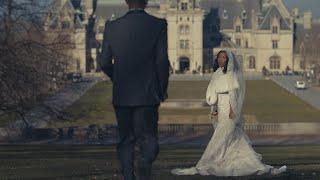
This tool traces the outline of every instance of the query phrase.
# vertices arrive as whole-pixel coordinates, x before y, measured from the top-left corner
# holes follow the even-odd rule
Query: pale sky
[[[307,10],[311,10],[313,15],[315,18],[319,18],[320,16],[320,10],[319,12],[320,6],[320,0],[284,0],[285,3],[289,10],[290,12],[292,8],[297,7],[299,8],[299,13],[302,14],[303,14],[303,12]]]

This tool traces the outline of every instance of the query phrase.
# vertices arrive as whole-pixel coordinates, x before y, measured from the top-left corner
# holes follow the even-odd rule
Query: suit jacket
[[[167,21],[150,15],[142,9],[129,11],[123,16],[113,21],[107,21],[105,25],[104,35],[101,55],[99,61],[101,70],[110,77],[113,84],[113,91],[112,104],[120,106],[129,106],[152,105],[158,104],[168,98],[167,91],[169,75],[169,69],[170,65],[168,57],[167,38]]]

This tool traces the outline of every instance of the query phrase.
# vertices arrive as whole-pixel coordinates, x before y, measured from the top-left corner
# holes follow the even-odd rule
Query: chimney
[[[304,29],[311,29],[312,25],[312,13],[311,11],[307,11],[305,12],[304,13],[303,21]]]
[[[257,15],[254,9],[251,10],[251,15],[252,17],[251,18],[252,30],[256,30],[256,28],[258,25],[258,20]]]

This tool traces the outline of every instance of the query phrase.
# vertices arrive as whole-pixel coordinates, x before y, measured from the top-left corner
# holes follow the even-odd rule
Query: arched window
[[[249,59],[249,69],[256,69],[256,63],[255,56],[250,56]]]
[[[281,58],[278,56],[271,56],[269,60],[270,60],[270,69],[280,69],[280,62]]]

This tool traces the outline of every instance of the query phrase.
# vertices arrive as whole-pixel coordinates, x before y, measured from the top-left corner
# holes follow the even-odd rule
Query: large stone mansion
[[[146,10],[149,13],[160,18],[166,19],[168,23],[168,54],[171,65],[176,72],[192,73],[204,71],[205,72],[211,68],[216,53],[223,48],[231,48],[236,50],[238,59],[242,60],[245,71],[261,72],[263,68],[273,71],[281,72],[289,69],[297,71],[301,71],[319,59],[319,53],[310,49],[320,46],[314,42],[306,41],[306,37],[320,38],[319,34],[320,28],[319,23],[312,20],[312,14],[306,11],[301,17],[297,8],[293,12],[289,12],[281,0],[160,0],[150,0]],[[59,10],[69,12],[70,17],[64,19],[68,19],[74,23],[77,30],[75,34],[83,40],[76,40],[84,45],[74,49],[74,55],[79,61],[79,71],[84,73],[91,72],[100,72],[97,62],[101,49],[101,43],[103,39],[104,24],[108,20],[112,21],[128,12],[128,8],[124,1],[122,2],[110,0],[105,1],[101,0],[86,0],[78,1],[78,6],[73,0],[60,0],[63,7]],[[76,21],[72,20],[72,12],[81,14],[81,18]],[[78,34],[86,30],[85,37]]]

